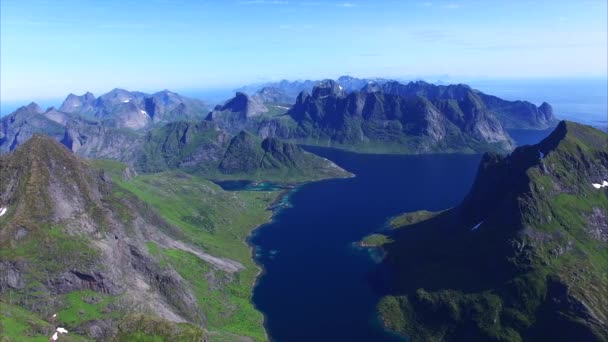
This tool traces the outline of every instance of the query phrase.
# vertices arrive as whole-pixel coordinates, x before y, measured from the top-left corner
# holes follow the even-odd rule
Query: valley
[[[240,93],[209,112],[203,103],[166,90],[152,94],[116,89],[99,97],[69,95],[61,107],[44,110],[32,102],[0,120],[1,207],[5,209],[0,219],[2,249],[0,291],[3,318],[0,324],[9,340],[47,340],[56,325],[70,330],[67,339],[118,340],[262,341],[267,340],[357,340],[396,341],[405,337],[448,339],[460,333],[451,323],[432,336],[401,288],[401,276],[409,289],[423,283],[436,264],[395,273],[391,247],[412,242],[395,233],[449,216],[466,196],[481,159],[482,165],[513,151],[516,145],[534,143],[554,132],[556,122],[550,105],[502,100],[461,85],[438,86],[422,82],[401,83],[389,80],[344,78],[334,80],[264,86],[251,95]],[[521,331],[509,326],[487,329],[479,322],[484,337],[517,339]],[[486,293],[461,297],[451,294],[463,310],[497,297]],[[556,130],[584,130],[575,124],[561,122]],[[467,224],[482,231],[489,222],[480,219]],[[427,256],[410,247],[421,266]],[[388,217],[424,210],[386,223]],[[417,233],[416,242],[431,238],[425,233]],[[372,247],[382,245],[386,258]],[[145,120],[133,119],[145,111]],[[548,146],[541,154],[550,156]],[[412,331],[411,322],[421,327]]]

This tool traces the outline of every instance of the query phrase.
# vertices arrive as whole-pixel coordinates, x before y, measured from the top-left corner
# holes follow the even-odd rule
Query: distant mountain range
[[[292,107],[281,115],[264,115],[262,110],[252,112],[252,103],[268,107],[271,102],[265,102],[259,92],[249,96],[242,92],[224,106],[206,117],[228,131],[246,129],[262,137],[273,136],[299,143],[343,148],[367,152],[412,153],[506,151],[513,149],[506,128],[546,129],[556,124],[551,106],[545,103],[538,107],[528,102],[518,101],[507,101],[475,90],[465,85],[438,86],[419,81],[402,84],[397,81],[357,79],[350,77],[342,77],[336,81],[328,80],[316,82],[310,92],[305,89],[299,93]],[[281,91],[287,97],[289,91],[312,85],[312,81],[290,83],[282,82],[266,86],[263,91],[268,93],[268,87],[272,87],[272,93],[276,98]],[[244,105],[235,106],[236,102]]]
[[[221,178],[242,177],[254,179],[270,179],[286,181],[298,181],[332,177],[342,177],[350,175],[331,162],[309,153],[290,143],[277,141],[273,138],[260,139],[256,137],[244,139],[238,130],[233,134],[219,128],[215,123],[204,121],[198,106],[202,103],[165,90],[149,96],[142,93],[115,90],[96,99],[91,93],[80,96],[69,95],[60,109],[50,108],[45,111],[34,103],[21,108],[0,120],[0,152],[12,151],[38,133],[50,136],[81,156],[100,159],[113,159],[127,163],[139,172],[162,171],[175,168],[187,168],[193,171],[204,172],[208,177]],[[244,96],[237,97],[226,104],[225,108],[237,107],[243,108],[245,115],[257,115],[268,110],[265,106]],[[230,163],[238,154],[251,155],[248,163],[240,164]],[[142,116],[137,116],[138,111],[147,113]],[[207,115],[212,116],[219,108]]]
[[[92,94],[69,95],[60,107],[44,110],[33,102],[0,119],[0,329],[8,340],[46,340],[60,325],[70,329],[70,340],[266,341],[262,315],[251,303],[252,287],[259,273],[245,239],[272,215],[266,210],[277,200],[278,191],[227,192],[209,181],[225,179],[293,183],[353,176],[331,161],[306,151],[300,144],[324,145],[362,152],[418,153],[477,152],[497,151],[483,156],[476,180],[468,196],[458,206],[440,213],[421,212],[406,214],[391,221],[395,229],[365,240],[365,244],[381,246],[386,253],[377,271],[389,285],[378,308],[385,326],[414,340],[607,340],[608,265],[608,135],[592,128],[564,121],[541,144],[514,149],[506,127],[546,128],[555,123],[551,106],[501,100],[463,85],[437,86],[422,82],[403,84],[386,80],[343,79],[314,82],[310,89],[299,90],[292,102],[285,102],[301,84],[262,88],[251,96],[242,92],[209,112],[203,102],[168,91],[149,94],[116,89],[97,98]]]
[[[98,97],[90,93],[79,96],[70,94],[59,108],[42,109],[34,103],[20,108],[13,113],[0,119],[0,152],[12,151],[36,133],[50,135],[81,156],[119,160],[144,170],[154,170],[195,164],[208,172],[218,171],[231,140],[245,131],[259,137],[257,148],[267,139],[281,139],[282,143],[330,146],[361,152],[388,153],[424,153],[510,151],[514,145],[505,129],[514,127],[539,129],[549,127],[555,123],[551,106],[545,103],[538,107],[528,102],[503,100],[477,91],[465,85],[438,86],[422,82],[401,83],[380,79],[360,79],[344,76],[335,81],[280,82],[272,86],[265,86],[251,96],[240,92],[233,98],[209,111],[203,102],[166,90],[152,94],[115,89]],[[259,170],[267,170],[270,165],[259,159]],[[189,140],[170,145],[177,135]],[[300,91],[292,104],[287,101],[296,90]],[[296,169],[292,162],[281,166]],[[249,167],[244,172],[258,173]],[[302,151],[289,147],[290,152]]]
[[[498,117],[505,129],[545,129],[556,125],[552,107],[547,102],[538,107],[528,101],[507,101],[471,88],[463,84],[447,85],[437,85],[421,81],[403,83],[393,80],[378,78],[357,78],[349,76],[342,76],[334,81],[347,94],[355,91],[370,92],[381,91],[387,94],[396,95],[408,98],[419,96],[432,100],[447,100],[452,99],[461,100],[466,93],[471,91],[477,94],[489,110]],[[295,103],[298,96],[305,91],[312,94],[314,87],[330,80],[314,81],[297,81],[291,82],[283,79],[283,81],[243,87],[235,90],[257,98],[263,103]]]
[[[387,270],[382,279],[389,279],[388,296],[383,299],[379,307],[382,319],[389,328],[409,336],[414,341],[442,340],[535,341],[564,340],[604,341],[608,339],[608,275],[606,271],[608,243],[608,182],[608,135],[591,127],[569,122],[561,122],[550,136],[537,145],[520,147],[507,156],[486,154],[480,164],[478,174],[470,192],[459,206],[439,213],[419,212],[402,215],[391,221],[392,230],[381,236],[373,236],[363,242],[367,245],[379,245],[387,253],[380,269]]]
[[[284,101],[276,101],[282,103],[294,103],[298,95],[303,91],[312,92],[313,88],[323,81],[318,80],[314,81],[310,80],[300,81],[293,81],[283,80],[279,82],[271,82],[254,85],[244,86],[235,90],[235,92],[241,92],[252,96],[266,92],[270,89],[276,93],[280,93],[281,99]],[[381,84],[389,80],[378,78],[368,78],[362,79],[349,76],[341,76],[336,81],[337,84],[342,87],[344,91],[349,92],[360,90],[368,84],[371,83],[377,83]]]
[[[96,98],[90,91],[81,96],[70,94],[59,108],[60,112],[90,116],[104,121],[107,126],[139,129],[151,124],[165,123],[180,120],[193,120],[201,118],[208,112],[208,108],[202,101],[185,97],[167,90],[151,94],[147,94],[139,92],[131,92],[121,89],[115,89]]]

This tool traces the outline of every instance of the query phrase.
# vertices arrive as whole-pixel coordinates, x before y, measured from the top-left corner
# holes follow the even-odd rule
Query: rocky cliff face
[[[31,104],[0,120],[0,146],[5,153],[13,150],[30,139],[34,134],[39,133],[50,136],[80,156],[101,159],[111,159],[123,162],[140,172],[156,172],[179,168],[208,175],[214,175],[220,171],[219,166],[226,157],[235,155],[226,152],[235,135],[219,127],[218,123],[210,121],[192,122],[182,121],[172,122],[158,127],[150,126],[144,131],[125,128],[117,128],[105,119],[100,120],[91,115],[85,115],[63,112],[50,107],[45,113],[36,104]],[[280,169],[282,173],[289,173],[295,175],[293,179],[304,180],[309,176],[313,179],[348,175],[344,171],[328,162],[319,162],[312,156],[307,159],[311,165],[300,164],[296,165],[304,172],[298,173],[295,165],[272,162],[268,163],[257,160],[255,166],[238,170],[241,177],[247,177],[247,173],[251,173],[258,177],[264,178],[264,172],[273,172]],[[224,106],[224,111],[218,112],[222,119],[214,117],[238,134],[238,128],[248,123],[248,119],[258,117],[261,104],[243,94],[239,95]],[[149,98],[141,98],[144,103],[150,99],[150,113],[156,113],[155,105],[165,109],[158,111],[166,113],[164,103],[172,103],[173,92]],[[104,101],[120,104],[131,93],[118,91]],[[257,138],[250,151],[261,151],[262,141]],[[220,175],[234,173],[226,170],[221,170]],[[298,149],[293,149],[303,155],[309,154]],[[318,172],[313,170],[315,165],[320,167]],[[72,97],[72,101],[78,101]]]
[[[468,86],[463,84],[451,85],[435,85],[420,81],[403,84],[393,81],[378,86],[383,92],[410,98],[421,96],[433,101],[445,101],[452,100],[461,101],[469,96],[475,96],[481,101],[488,111],[495,115],[506,129],[544,129],[553,126],[557,123],[554,117],[552,107],[545,102],[538,107],[530,102],[524,101],[509,101],[501,99],[495,96],[485,94]]]
[[[544,102],[538,107],[530,102],[524,101],[507,101],[493,96],[480,93],[480,96],[486,104],[500,119],[507,128],[520,129],[545,129],[554,126],[557,121],[554,115],[553,109],[550,104]]]
[[[54,137],[59,140],[63,136],[64,130],[62,125],[42,115],[43,111],[37,104],[32,103],[27,106],[21,107],[11,114],[0,119],[0,152],[5,153],[14,149],[28,140],[36,133],[43,133]]]
[[[123,161],[132,160],[133,154],[138,148],[141,142],[141,133],[126,129],[121,129],[105,125],[100,121],[94,118],[77,114],[59,111],[52,107],[43,112],[37,105],[31,104],[30,106],[22,107],[13,113],[0,119],[0,152],[6,153],[15,149],[29,140],[33,135],[38,133],[53,137],[56,141],[60,142],[79,155],[92,158],[99,158],[114,159]]]
[[[506,150],[511,148],[510,138],[496,118],[492,115],[474,93],[469,93],[460,100],[432,101],[428,98],[420,96],[410,97],[394,95],[380,91],[352,92],[347,95],[342,86],[332,81],[327,81],[314,88],[312,95],[302,92],[289,114],[297,124],[297,128],[290,133],[290,138],[303,139],[318,139],[345,145],[374,144],[402,145],[403,152],[416,153],[465,150],[476,151],[491,149]]]
[[[249,119],[260,115],[264,113],[268,112],[268,108],[256,97],[251,97],[245,94],[246,93],[237,92],[234,98],[230,99],[224,105],[218,106],[211,112],[207,116],[205,120],[217,122],[222,128],[232,132],[237,132],[245,128]]]
[[[461,152],[509,151],[513,148],[511,140],[495,113],[486,106],[479,93],[464,85],[437,86],[421,82],[402,84],[394,81],[358,79],[349,77],[341,77],[338,81],[328,80],[315,83],[310,93],[306,89],[300,93],[285,115],[261,115],[256,117],[233,113],[220,115],[221,111],[209,115],[206,119],[217,122],[222,128],[232,131],[245,129],[262,137],[274,137],[308,144],[338,147],[366,152],[411,153]],[[362,91],[352,90],[361,86]],[[540,106],[547,110],[547,106]]]
[[[186,168],[201,171],[206,171],[216,168],[227,148],[232,137],[228,132],[219,129],[214,122],[203,121],[198,123],[182,122],[176,122],[150,131],[146,136],[139,151],[134,165],[137,170],[144,172],[155,172],[178,168]]]
[[[177,121],[201,120],[207,112],[205,105],[201,101],[184,97],[176,93],[165,90],[151,95],[139,92],[130,92],[119,88],[97,98],[91,92],[80,96],[70,94],[59,109],[52,107],[44,111],[35,103],[20,108],[13,113],[0,119],[0,152],[7,152],[13,150],[37,133],[45,134],[53,137],[81,156],[92,158],[116,159],[122,161],[134,161],[133,155],[141,146],[145,133],[155,127]]]
[[[70,331],[98,340],[112,340],[119,332],[119,325],[127,322],[131,314],[141,314],[179,332],[176,323],[188,323],[195,340],[204,340],[205,315],[188,286],[176,271],[160,262],[155,255],[150,253],[147,244],[151,242],[169,248],[185,250],[207,261],[209,256],[197,248],[179,241],[180,232],[165,221],[146,205],[130,195],[115,193],[114,185],[107,174],[92,170],[90,166],[52,138],[36,135],[13,152],[0,157],[0,207],[7,209],[0,219],[0,245],[3,251],[0,262],[0,268],[6,271],[0,279],[0,300],[4,305],[17,306],[38,316],[50,318],[52,313],[63,309],[69,301],[87,297],[88,304],[82,304],[80,315],[88,315],[87,324],[80,326],[71,326]],[[227,272],[234,272],[233,268],[224,265],[238,265],[227,260],[213,265]]]
[[[400,220],[408,225],[388,234],[393,241],[383,246],[387,253],[383,266],[387,270],[390,295],[383,299],[380,306],[381,315],[388,326],[417,340],[439,339],[444,340],[566,340],[581,339],[599,341],[608,339],[608,276],[604,270],[608,257],[605,252],[608,247],[608,187],[601,186],[608,177],[608,135],[593,128],[569,122],[561,122],[549,137],[537,145],[518,148],[509,156],[487,155],[482,160],[476,180],[470,192],[461,205],[424,220]]]

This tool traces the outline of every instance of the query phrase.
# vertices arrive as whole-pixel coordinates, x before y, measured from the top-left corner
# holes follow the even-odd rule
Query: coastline
[[[295,184],[291,183],[289,188],[282,189],[274,200],[269,204],[266,210],[271,211],[271,215],[267,221],[253,228],[244,240],[243,242],[249,247],[252,260],[258,269],[251,288],[251,303],[256,310],[262,314],[263,320],[263,328],[267,341],[272,341],[268,333],[266,314],[259,309],[253,299],[253,293],[258,284],[260,278],[264,275],[266,271],[264,267],[256,258],[256,246],[251,241],[257,231],[267,224],[271,223],[275,220],[275,216],[283,209],[287,207],[278,205],[286,200],[288,203],[289,197],[303,186],[307,184],[327,180],[347,179],[356,177],[356,174],[349,172],[349,177],[333,178],[328,178],[303,182]]]
[[[248,247],[250,251],[251,258],[257,270],[251,289],[251,296],[250,300],[254,308],[261,313],[263,320],[262,325],[267,341],[271,341],[267,327],[267,319],[266,314],[259,309],[253,299],[253,293],[262,275],[266,272],[262,264],[256,260],[256,246],[251,241],[257,231],[265,225],[271,223],[275,218],[275,216],[283,207],[276,205],[286,198],[288,198],[290,193],[306,183],[302,183],[291,188],[288,188],[281,190],[274,200],[270,203],[266,210],[271,211],[269,219],[265,222],[253,228],[243,241]]]

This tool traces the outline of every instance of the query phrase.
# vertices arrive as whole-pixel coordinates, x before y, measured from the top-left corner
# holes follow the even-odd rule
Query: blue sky
[[[607,5],[605,0],[573,1],[315,1],[278,0],[172,1],[167,0],[49,1],[1,0],[0,5],[0,100],[4,102],[35,98],[54,98],[90,90],[98,94],[116,87],[138,90],[227,88],[246,83],[267,80],[335,77],[344,74],[371,77],[414,77],[446,74],[465,77],[503,77],[507,78],[605,76],[607,72]]]

